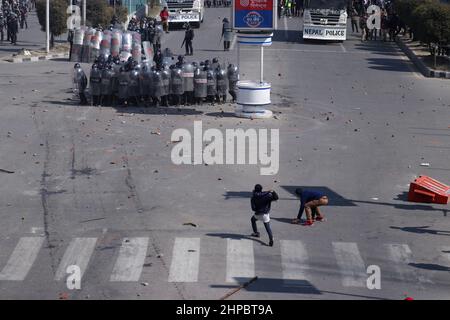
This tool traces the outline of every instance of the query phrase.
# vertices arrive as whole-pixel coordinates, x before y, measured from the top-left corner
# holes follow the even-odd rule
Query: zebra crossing
[[[202,245],[208,245],[204,238],[196,237],[175,237],[170,256],[168,273],[164,281],[179,283],[195,283],[200,281],[199,276],[202,268],[207,268],[208,264],[201,252]],[[330,247],[329,262],[331,269],[336,268],[343,287],[351,287],[362,288],[366,286],[367,275],[366,271],[369,264],[365,263],[358,244],[354,242],[332,242]],[[315,270],[314,265],[314,250],[309,250],[306,244],[301,240],[279,240],[279,248],[269,248],[279,250],[279,266],[283,281],[287,283],[300,280],[313,283]],[[114,258],[112,270],[109,278],[109,282],[137,282],[141,280],[143,269],[148,252],[149,244],[149,237],[124,238]],[[255,243],[252,239],[225,239],[226,252],[223,252],[226,262],[225,278],[219,281],[229,283],[238,283],[245,279],[253,278],[257,273],[258,267],[255,262],[255,254],[262,254],[254,249]],[[21,237],[6,262],[0,260],[0,281],[24,281],[32,269],[43,246],[44,237]],[[92,237],[78,237],[72,239],[65,249],[54,276],[54,281],[63,281],[69,275],[65,272],[70,265],[76,265],[80,268],[81,276],[92,267],[92,261],[98,246],[98,238]],[[404,268],[413,261],[413,253],[408,244],[385,244],[383,249],[388,263],[392,265],[399,279],[403,281],[410,281],[414,279],[424,283],[431,282],[412,268]],[[450,268],[450,252],[448,247],[439,248],[442,260],[447,263]]]

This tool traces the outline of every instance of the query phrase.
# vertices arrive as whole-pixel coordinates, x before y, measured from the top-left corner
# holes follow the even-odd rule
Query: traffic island
[[[441,78],[450,79],[450,59],[447,57],[441,57],[445,62],[437,66],[442,68],[446,68],[446,70],[436,70],[431,67],[433,63],[429,52],[425,46],[418,41],[413,41],[405,36],[401,37],[397,37],[396,41],[401,50],[403,51],[419,70],[425,77],[436,78]]]
[[[55,59],[69,59],[69,50],[66,44],[55,45],[55,46],[48,54],[44,48],[40,50],[28,50],[24,48],[21,49],[16,53],[8,57],[2,59],[3,62],[17,63],[30,62],[34,62],[50,60]]]

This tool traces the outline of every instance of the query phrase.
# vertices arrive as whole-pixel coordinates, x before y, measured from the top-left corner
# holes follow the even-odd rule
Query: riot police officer
[[[169,103],[168,99],[170,92],[170,80],[171,74],[168,63],[163,63],[161,74],[163,84],[163,88],[161,98],[161,102],[163,106],[168,107]]]
[[[206,71],[202,62],[199,66],[193,66],[195,67],[194,72],[194,94],[195,102],[198,104],[202,103],[203,101],[207,96],[207,78]]]
[[[180,103],[183,95],[184,94],[183,85],[182,69],[176,64],[176,65],[171,66],[170,90],[170,91],[172,98],[173,104],[177,105],[178,107]]]
[[[98,66],[98,65],[94,63],[91,70],[90,77],[90,87],[92,98],[92,105],[95,106],[99,106],[100,104],[101,90],[101,71]]]
[[[0,39],[2,43],[4,40],[4,27],[6,23],[6,20],[3,14],[3,12],[0,8],[0,34],[1,38]]]
[[[183,98],[183,102],[185,105],[193,103],[194,85],[194,65],[191,63],[183,61],[181,65],[182,70],[183,86],[184,94]]]
[[[130,103],[132,102],[137,106],[139,105],[140,95],[140,66],[136,65],[129,72],[128,102]]]
[[[112,102],[113,88],[113,83],[114,73],[113,66],[108,64],[102,71],[101,78],[101,105],[105,106],[109,106]]]
[[[124,106],[122,105],[127,105],[128,101],[128,94],[129,80],[129,76],[128,72],[125,67],[120,67],[120,72],[118,78],[118,99],[119,105]]]
[[[163,95],[164,87],[161,70],[157,67],[153,66],[155,67],[152,67],[152,85],[150,93],[153,101],[153,105],[157,107],[161,104],[161,98]]]
[[[237,67],[233,64],[229,64],[227,71],[227,75],[229,83],[229,92],[232,97],[232,103],[236,102],[237,92],[237,83],[239,80],[239,72]]]
[[[141,92],[140,90],[142,100],[147,104],[149,101],[151,96],[152,90],[152,77],[151,68],[149,64],[145,63],[142,66],[140,77],[140,84]]]
[[[224,69],[226,68],[220,67],[217,70],[217,99],[219,103],[222,101],[224,104],[226,101],[227,93],[229,84],[228,81],[227,70]]]
[[[217,74],[216,72],[209,63],[208,59],[206,63],[207,83],[207,101],[213,104],[216,98],[217,92]]]
[[[87,85],[87,78],[79,63],[74,64],[74,74],[73,79],[75,87],[74,90],[79,96],[81,105],[87,105],[88,103],[85,93],[85,92]]]

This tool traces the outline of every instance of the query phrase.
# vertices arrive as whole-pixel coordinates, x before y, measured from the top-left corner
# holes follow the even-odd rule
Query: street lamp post
[[[49,53],[50,49],[50,30],[49,24],[50,26],[49,19],[50,21],[49,13],[50,9],[49,11],[50,4],[49,6],[49,0],[46,0],[46,52]]]
[[[86,0],[83,0],[83,25],[85,28],[86,24]]]

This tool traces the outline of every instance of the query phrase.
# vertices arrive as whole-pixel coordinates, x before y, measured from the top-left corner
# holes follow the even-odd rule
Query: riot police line
[[[74,65],[73,77],[74,91],[78,96],[82,105],[89,104],[89,96],[92,105],[97,106],[172,106],[201,104],[205,102],[212,104],[217,103],[226,103],[228,94],[230,94],[232,103],[236,101],[237,83],[239,79],[238,68],[233,64],[220,64],[218,58],[197,63],[186,61],[185,57],[181,55],[175,58],[170,49],[166,48],[163,52],[158,48],[153,59],[149,59],[144,55],[138,60],[131,55],[125,60],[118,57],[99,55],[93,64],[88,79],[79,62]]]

